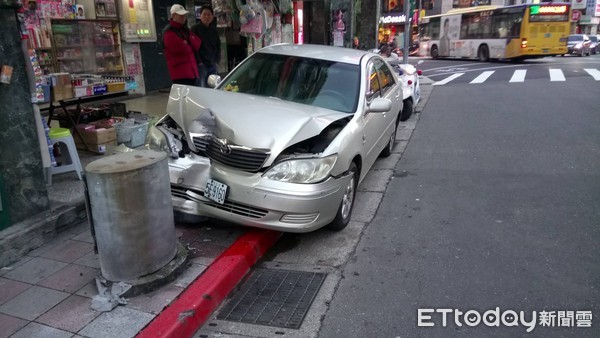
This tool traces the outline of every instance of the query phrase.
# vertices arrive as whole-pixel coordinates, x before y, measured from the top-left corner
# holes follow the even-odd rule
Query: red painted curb
[[[250,269],[280,237],[282,233],[268,230],[252,229],[239,238],[226,250],[172,303],[166,308],[138,334],[137,338],[171,337],[175,338],[192,337],[199,327],[203,325],[213,312],[247,273]]]

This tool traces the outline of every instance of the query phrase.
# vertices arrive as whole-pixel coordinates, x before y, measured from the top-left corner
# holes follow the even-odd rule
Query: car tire
[[[411,116],[414,111],[413,101],[410,99],[406,99],[403,103],[403,108],[401,112],[400,119],[403,122],[408,120]]]
[[[435,45],[433,46],[432,46],[430,51],[430,55],[432,59],[438,59],[439,55],[438,47]]]
[[[206,222],[209,218],[205,216],[195,215],[183,213],[179,211],[175,210],[174,211],[174,222],[177,224],[197,224]]]
[[[348,173],[352,175],[347,187],[345,189],[344,195],[341,202],[337,212],[336,216],[333,221],[326,226],[327,229],[335,231],[340,231],[344,229],[349,224],[355,200],[359,176],[358,169],[355,163],[353,161],[348,169]]]
[[[394,120],[394,127],[393,131],[385,148],[381,151],[380,156],[384,158],[388,157],[392,154],[394,146],[395,146],[395,141],[397,132],[398,124],[398,120]]]
[[[489,59],[489,50],[487,46],[485,45],[483,45],[479,47],[478,52],[478,58],[480,62],[487,62]]]

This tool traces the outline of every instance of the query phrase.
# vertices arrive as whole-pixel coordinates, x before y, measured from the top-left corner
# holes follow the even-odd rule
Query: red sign
[[[572,12],[572,16],[571,20],[574,21],[579,21],[579,20],[581,16],[581,11],[577,10],[573,10]]]

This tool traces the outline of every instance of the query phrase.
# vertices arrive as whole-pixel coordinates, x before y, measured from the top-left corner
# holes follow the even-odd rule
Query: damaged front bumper
[[[228,221],[238,224],[287,232],[310,232],[331,223],[337,214],[344,192],[342,188],[347,186],[351,176],[346,174],[336,178],[330,177],[321,183],[311,184],[299,184],[274,181],[264,178],[261,173],[252,173],[233,169],[194,154],[190,154],[183,158],[169,159],[169,168],[173,206],[175,210],[186,214],[211,217]],[[228,191],[225,200],[222,204],[207,198],[204,193],[206,182],[211,179],[226,185]]]

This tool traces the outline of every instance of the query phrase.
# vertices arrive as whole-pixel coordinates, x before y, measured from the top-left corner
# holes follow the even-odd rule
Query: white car
[[[423,72],[412,65],[400,63],[401,60],[394,58],[386,58],[385,60],[398,72],[399,76],[403,83],[403,100],[404,98],[403,110],[400,117],[400,121],[405,121],[409,119],[418,103],[421,95],[420,82],[420,77]]]
[[[404,85],[397,72],[377,54],[339,47],[310,45],[276,45],[263,48],[247,58],[222,80],[212,74],[208,82],[217,85],[215,89],[173,84],[167,106],[167,114],[150,131],[151,148],[166,151],[169,155],[169,169],[173,206],[178,213],[215,218],[243,225],[292,232],[309,232],[325,226],[333,230],[342,230],[350,221],[357,187],[379,156],[389,156],[395,144],[395,137],[404,99]]]

